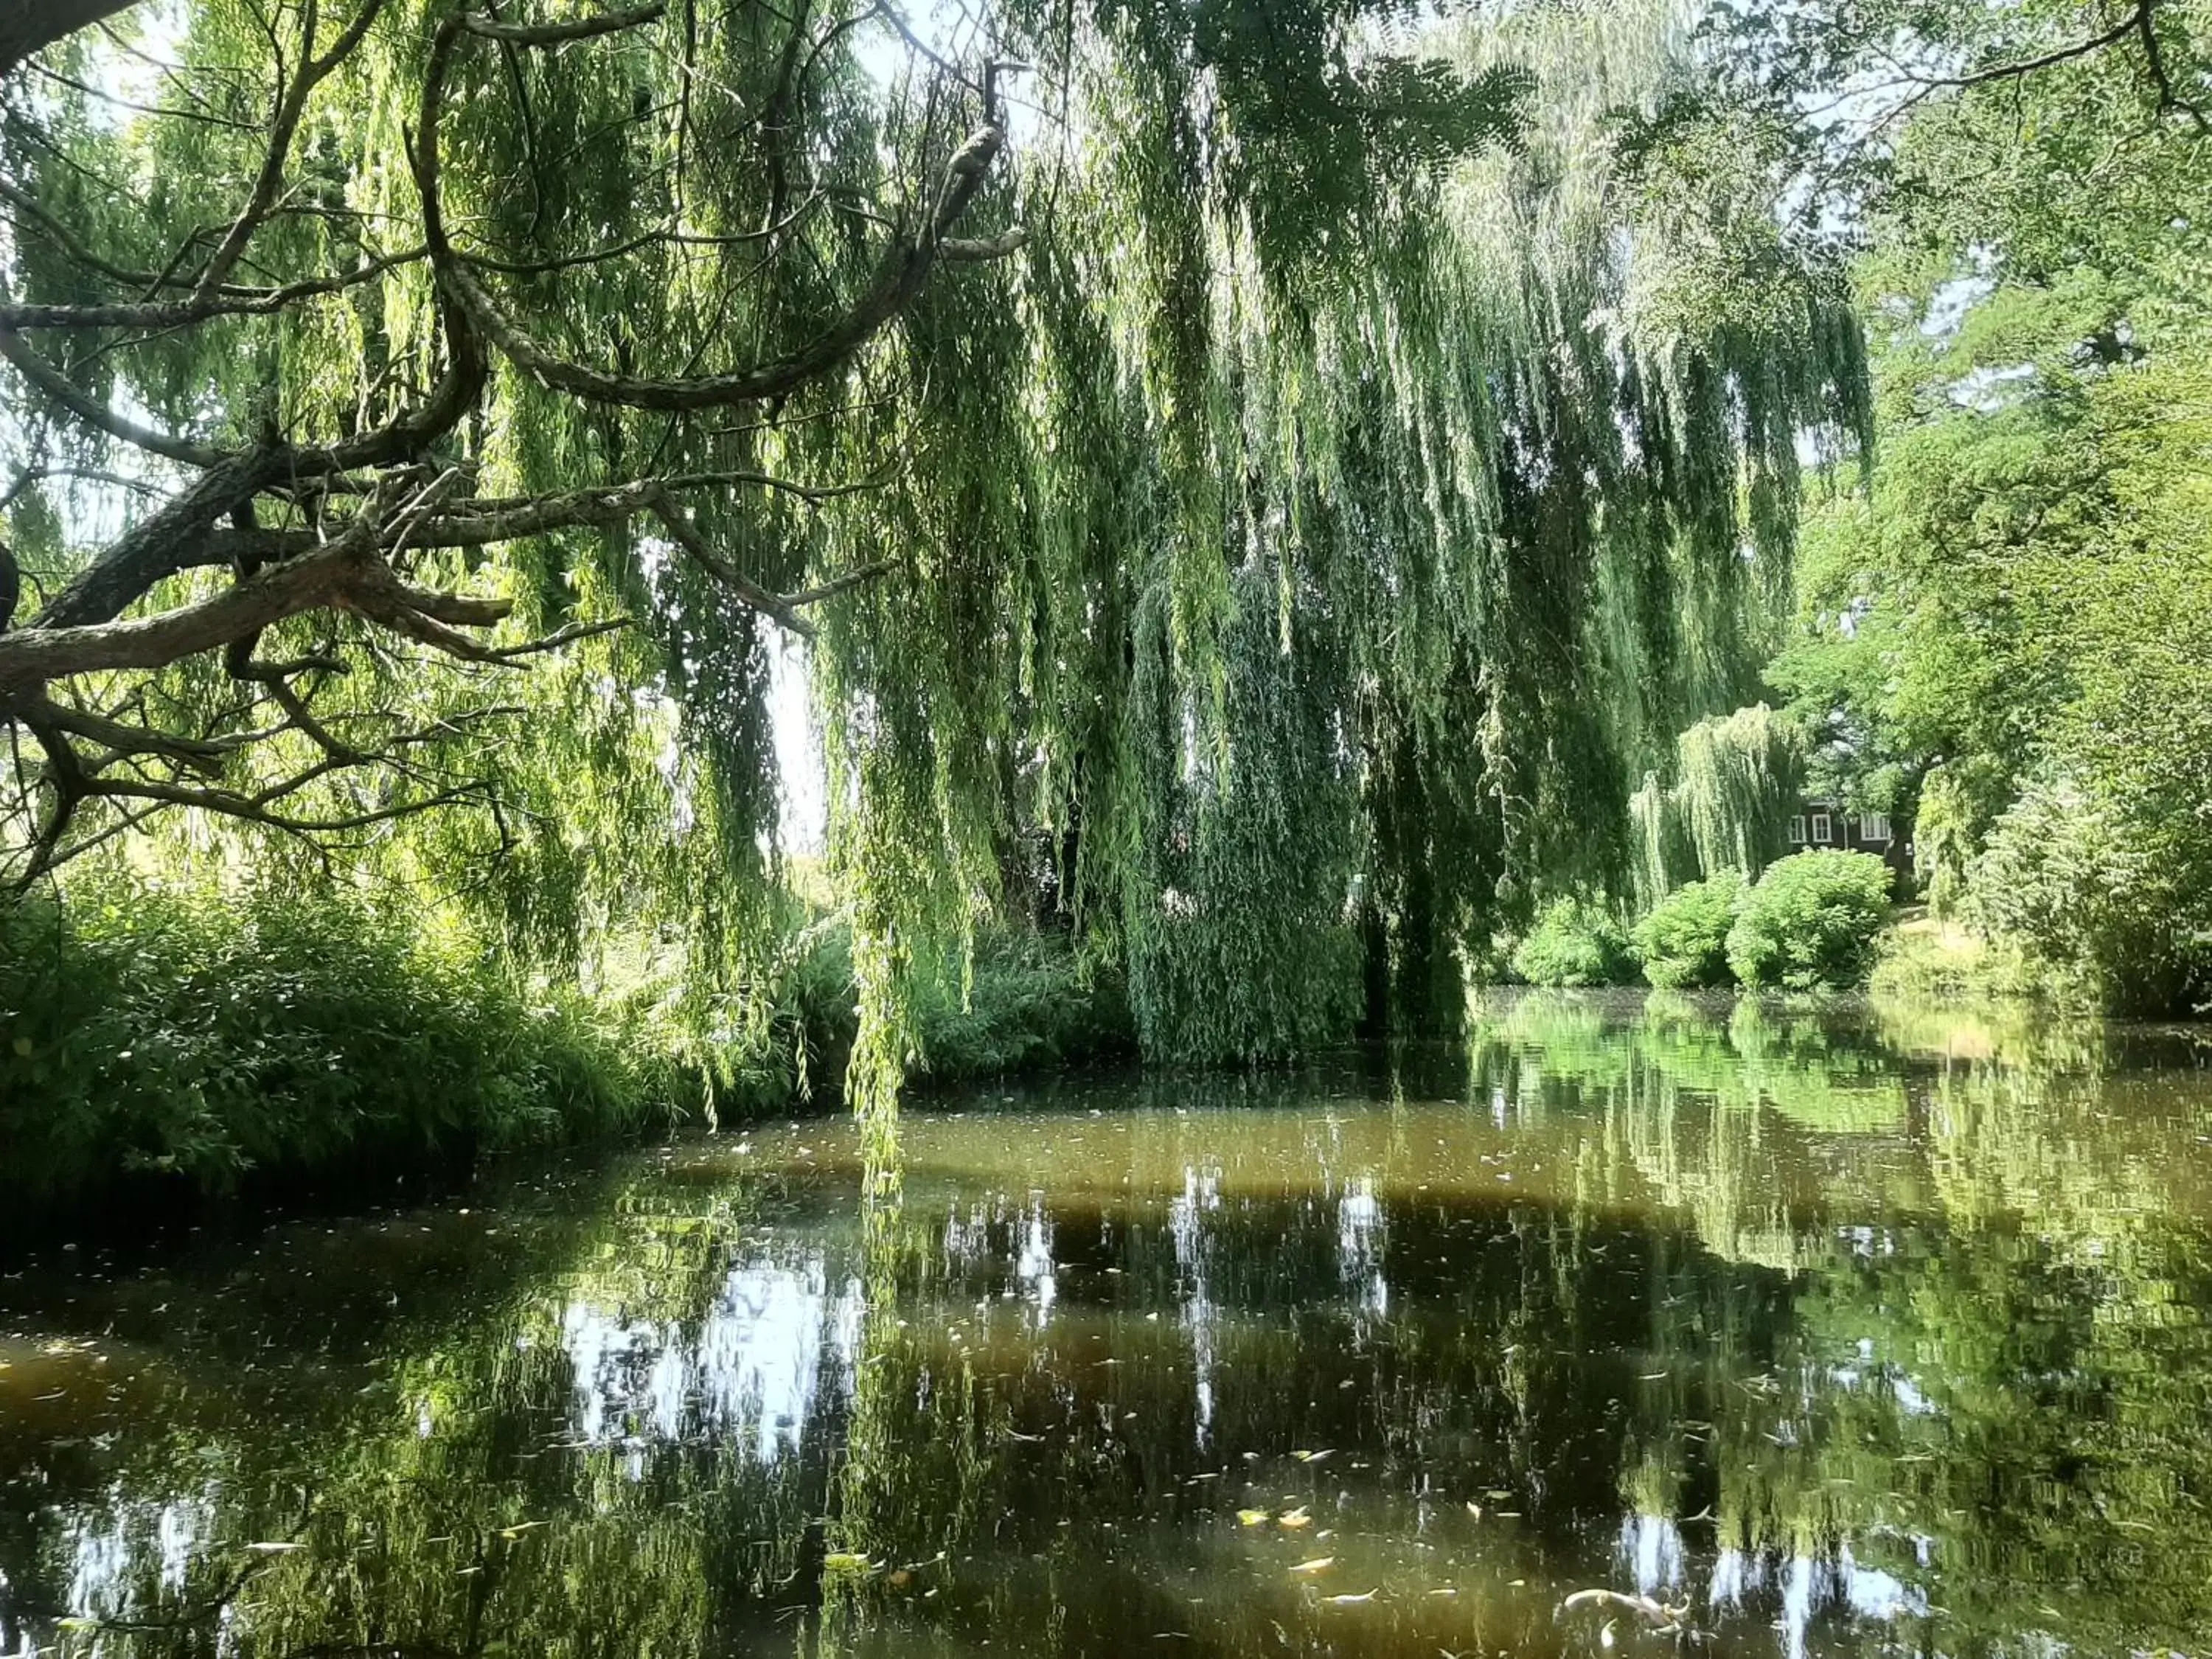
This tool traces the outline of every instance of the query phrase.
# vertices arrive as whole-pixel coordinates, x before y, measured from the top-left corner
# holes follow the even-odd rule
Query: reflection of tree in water
[[[750,1595],[793,1574],[811,1513],[791,1456],[762,1457],[758,1434],[732,1432],[757,1402],[734,1393],[717,1347],[741,1312],[730,1300],[763,1281],[762,1267],[736,1259],[733,1218],[718,1214],[610,1213],[600,1199],[593,1223],[550,1225],[518,1246],[523,1282],[499,1292],[511,1272],[495,1240],[438,1265],[464,1279],[465,1305],[381,1326],[368,1340],[399,1356],[327,1420],[301,1422],[295,1410],[326,1397],[312,1362],[289,1396],[233,1413],[212,1378],[192,1378],[181,1419],[110,1476],[118,1502],[88,1492],[81,1524],[33,1547],[33,1557],[69,1559],[67,1595],[46,1603],[86,1623],[57,1633],[105,1651],[180,1654],[328,1650],[390,1644],[417,1652],[696,1653],[702,1632],[733,1620]],[[282,1333],[312,1354],[312,1332]]]
[[[428,1653],[1046,1652],[1385,1653],[1580,1650],[1599,1625],[1559,1603],[1584,1585],[1648,1595],[1741,1652],[1881,1644],[1994,1654],[2039,1629],[2087,1650],[2179,1639],[2212,1617],[2212,1454],[2196,1443],[2212,1371],[2204,1174],[2172,1151],[2206,1132],[2207,1107],[2046,1032],[1886,1030],[1876,1017],[1527,1000],[1481,1025],[1466,1064],[1409,1050],[1395,1070],[1075,1091],[1052,1117],[908,1121],[902,1183],[873,1181],[848,1130],[814,1125],[753,1157],[697,1151],[600,1195],[551,1204],[527,1237],[393,1237],[422,1305],[313,1324],[333,1264],[253,1284],[149,1361],[169,1376],[110,1451],[59,1433],[0,1455],[48,1483],[35,1510],[0,1490],[0,1605],[141,1626],[54,1633],[88,1653],[216,1653],[215,1600],[231,1601],[227,1650],[257,1656],[389,1642]],[[359,1250],[361,1286],[389,1283],[396,1256]],[[129,1288],[116,1297],[207,1298],[206,1287]]]
[[[1605,1118],[1602,1197],[1640,1179],[1695,1220],[1702,1249],[1791,1268],[1796,1291],[1768,1369],[1752,1370],[1708,1328],[1695,1285],[1654,1286],[1653,1310],[1699,1308],[1654,1334],[1654,1350],[1705,1357],[1701,1384],[1686,1389],[1678,1364],[1648,1399],[1622,1486],[1631,1510],[1620,1552],[1642,1590],[1680,1591],[1703,1557],[1702,1604],[1723,1610],[1760,1594],[1778,1604],[1793,1650],[1822,1608],[1919,1623],[1929,1644],[1951,1652],[1996,1651],[2033,1632],[2092,1650],[2188,1638],[2212,1623],[2212,1449],[2204,1443],[2212,1347],[2202,1311],[2212,1297],[2203,1170],[2175,1149],[2205,1144],[2203,1092],[2148,1073],[2104,1076],[2106,1028],[1874,1015],[1862,1029],[1894,1046],[1837,1054],[1834,1018],[1752,1016],[1741,1004],[1728,1027],[1669,1006],[1631,1018],[1528,999],[1486,1029],[1476,1070],[1510,1066]],[[1710,1546],[1686,1550],[1676,1517],[1711,1508]],[[1869,1086],[1869,1054],[1891,1066],[1886,1085]],[[1894,1113],[1864,1109],[1876,1092],[1895,1091]]]

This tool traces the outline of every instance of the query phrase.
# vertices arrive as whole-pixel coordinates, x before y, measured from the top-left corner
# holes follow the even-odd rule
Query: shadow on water
[[[1486,1007],[1465,1048],[1340,1055],[1297,1076],[1078,1078],[951,1103],[902,1125],[902,1198],[865,1214],[860,1141],[842,1123],[769,1127],[392,1217],[305,1223],[108,1273],[51,1261],[0,1281],[0,1654],[240,1655],[1275,1655],[2101,1653],[2189,1647],[2212,1624],[2212,1087],[2197,1034],[2060,1024],[2028,1012],[1802,1011],[1671,999],[1523,996]]]

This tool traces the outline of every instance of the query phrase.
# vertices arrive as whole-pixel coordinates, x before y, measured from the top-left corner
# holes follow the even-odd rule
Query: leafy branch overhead
[[[197,0],[58,34],[0,82],[0,206],[14,253],[0,301],[7,529],[23,590],[0,641],[0,854],[19,885],[98,850],[338,866],[485,916],[536,959],[569,968],[607,931],[684,953],[702,1030],[755,1012],[770,950],[790,639],[803,645],[828,768],[820,810],[860,998],[852,1087],[879,1101],[905,1073],[913,978],[988,915],[1042,902],[1123,974],[1146,1047],[1191,1057],[1289,1053],[1341,1023],[1348,909],[1384,962],[1372,982],[1433,1012],[1459,995],[1455,951],[1567,880],[1625,868],[1628,798],[1694,720],[1746,704],[1785,594],[1804,458],[1850,452],[1868,427],[1863,340],[1840,281],[1778,217],[1791,180],[1766,150],[1712,144],[1707,170],[1624,167],[1614,112],[1656,112],[1697,70],[1698,45],[1672,0],[1502,9],[1370,0],[1016,0],[906,15],[890,0],[672,0],[642,9],[418,0]]]
[[[9,603],[0,634],[0,715],[32,738],[42,759],[17,769],[21,812],[39,814],[14,878],[29,881],[136,814],[179,804],[300,831],[341,830],[483,793],[480,780],[416,758],[462,734],[448,714],[425,729],[332,699],[352,668],[410,646],[470,666],[510,665],[621,624],[617,616],[564,617],[525,636],[490,638],[517,607],[470,580],[469,553],[511,541],[653,526],[734,605],[807,634],[805,613],[888,562],[784,592],[684,504],[774,492],[801,503],[832,499],[841,489],[784,479],[760,465],[662,465],[684,438],[672,427],[628,470],[589,465],[564,488],[500,497],[478,493],[488,398],[509,371],[567,397],[685,416],[785,402],[834,377],[912,304],[939,265],[1014,253],[1019,233],[957,237],[1006,147],[994,64],[970,87],[952,64],[930,70],[921,103],[937,127],[967,113],[970,130],[956,145],[934,131],[911,135],[904,175],[815,179],[800,209],[774,203],[754,232],[700,235],[680,181],[697,146],[751,147],[789,191],[788,113],[825,98],[837,43],[870,16],[804,17],[789,34],[768,103],[709,131],[702,106],[664,139],[662,222],[641,211],[623,227],[632,251],[678,249],[678,269],[714,296],[718,322],[756,307],[780,261],[818,268],[810,315],[760,318],[756,355],[731,350],[738,331],[697,327],[662,372],[640,373],[625,337],[611,368],[563,355],[556,341],[601,333],[586,302],[568,315],[545,201],[513,246],[498,246],[483,170],[454,198],[444,151],[453,142],[479,155],[495,123],[530,128],[542,103],[601,70],[570,56],[668,58],[686,88],[706,72],[692,17],[678,41],[660,6],[533,26],[459,9],[436,23],[422,52],[410,8],[370,0],[337,18],[310,0],[254,56],[217,37],[209,58],[165,70],[179,125],[222,100],[247,109],[258,77],[265,118],[224,123],[205,161],[240,179],[222,222],[201,223],[167,254],[68,198],[67,180],[22,165],[0,170],[0,197],[23,249],[18,293],[0,293],[0,356],[35,397],[16,405],[33,459],[18,494],[97,454],[129,482],[129,520],[80,568],[8,554]],[[404,74],[416,82],[406,167],[344,135],[370,84]],[[36,66],[10,84],[9,150],[50,147],[80,119]],[[129,671],[160,671],[201,653],[220,653],[232,690],[191,708],[157,708]],[[307,397],[299,356],[343,321],[381,362]],[[299,817],[276,809],[341,770],[376,766],[375,801]],[[828,270],[812,225],[825,217],[872,270],[860,281]],[[368,211],[344,176],[382,168],[384,200]],[[273,379],[240,410],[230,362]],[[556,190],[558,156],[527,156],[533,190]],[[187,380],[169,400],[148,395],[167,372]],[[375,330],[411,331],[403,358]],[[732,460],[755,447],[736,435],[719,441]],[[292,654],[258,653],[274,629]],[[212,404],[188,383],[213,380]]]

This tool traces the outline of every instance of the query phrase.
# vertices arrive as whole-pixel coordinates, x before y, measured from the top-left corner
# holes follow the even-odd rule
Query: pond
[[[2108,1654],[2212,1649],[2212,1037],[1984,1014],[1532,995],[1489,1005],[1464,1048],[1346,1054],[1296,1073],[1228,1078],[1082,1077],[913,1109],[900,1126],[900,1194],[871,1207],[858,1135],[838,1121],[731,1130],[397,1213],[295,1220],[233,1243],[185,1241],[124,1262],[58,1249],[0,1275],[0,1653],[330,1655],[1180,1655]]]

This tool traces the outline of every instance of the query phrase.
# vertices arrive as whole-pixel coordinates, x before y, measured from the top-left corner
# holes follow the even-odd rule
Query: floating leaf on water
[[[866,1554],[848,1552],[833,1552],[825,1556],[823,1565],[826,1569],[835,1571],[866,1571],[872,1568],[872,1563]]]
[[[1266,1510],[1242,1509],[1237,1511],[1237,1517],[1240,1523],[1247,1528],[1262,1524],[1273,1518],[1271,1512]]]
[[[1323,1556],[1300,1563],[1291,1568],[1291,1571],[1295,1574],[1307,1574],[1318,1573],[1334,1565],[1334,1556]]]
[[[1567,1612],[1583,1606],[1617,1607],[1628,1609],[1656,1622],[1669,1622],[1677,1615],[1650,1596],[1626,1594],[1606,1589],[1589,1589],[1571,1593],[1561,1602],[1561,1611]]]
[[[1311,1517],[1304,1506],[1281,1515],[1278,1519],[1278,1525],[1286,1529],[1297,1529],[1311,1525]]]

